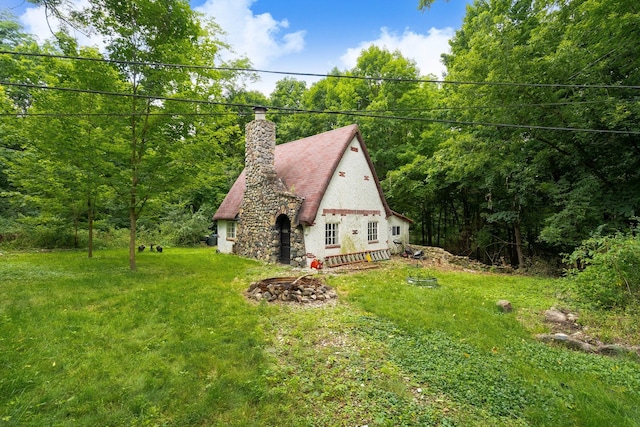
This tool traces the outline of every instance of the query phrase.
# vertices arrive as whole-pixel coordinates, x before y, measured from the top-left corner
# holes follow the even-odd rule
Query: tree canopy
[[[279,81],[270,95],[245,90],[243,79],[255,77],[246,58],[232,65],[248,70],[247,74],[218,67],[220,50],[225,48],[215,23],[203,22],[184,0],[122,2],[118,0],[91,0],[85,9],[68,15],[57,1],[39,0],[69,23],[104,36],[105,52],[79,46],[63,31],[40,46],[6,13],[0,20],[0,44],[7,53],[0,55],[0,201],[4,239],[18,239],[22,232],[39,235],[38,245],[85,245],[81,231],[87,229],[90,249],[94,224],[99,232],[127,229],[131,268],[135,268],[135,250],[141,235],[148,242],[170,235],[178,244],[195,243],[206,230],[211,214],[242,169],[244,125],[251,120],[250,106],[265,105],[277,127],[278,144],[354,123],[359,125],[391,207],[414,220],[413,241],[476,257],[488,263],[506,263],[523,267],[536,256],[556,260],[595,233],[607,234],[627,231],[636,224],[640,201],[640,106],[638,99],[640,68],[632,58],[640,57],[640,9],[634,0],[474,0],[443,59],[448,71],[444,81],[421,75],[415,63],[401,54],[374,46],[364,50],[351,70],[334,69],[311,86],[290,76]],[[417,7],[427,13],[432,1],[420,0]]]
[[[448,84],[443,94],[448,103],[461,109],[454,110],[456,120],[479,123],[453,135],[442,152],[450,161],[470,165],[454,181],[458,193],[453,198],[464,204],[472,193],[483,219],[482,227],[508,226],[513,239],[491,232],[497,238],[517,247],[518,231],[525,231],[530,248],[551,245],[560,251],[570,249],[598,229],[616,230],[630,225],[640,206],[640,159],[637,142],[638,124],[637,84],[640,76],[638,65],[627,59],[637,57],[640,47],[637,38],[638,9],[634,2],[606,2],[598,0],[582,0],[569,2],[492,0],[475,2],[468,10],[463,25],[451,42],[451,53],[444,56],[449,82],[482,82],[486,84]],[[514,126],[484,125],[480,123],[505,124]]]

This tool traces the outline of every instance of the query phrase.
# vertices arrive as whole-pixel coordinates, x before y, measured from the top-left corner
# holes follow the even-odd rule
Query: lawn
[[[441,286],[433,289],[408,285],[405,279],[411,267],[395,262],[380,263],[381,268],[348,274],[324,274],[327,283],[338,290],[338,302],[320,306],[276,305],[248,302],[242,294],[254,279],[302,273],[221,254],[207,247],[138,254],[138,272],[129,272],[126,251],[100,251],[90,260],[82,252],[6,253],[0,257],[0,425],[219,426],[487,426],[568,426],[640,426],[640,364],[633,360],[584,354],[539,343],[532,336],[548,328],[540,319],[542,311],[557,303],[557,280],[450,271],[432,271]],[[513,313],[498,313],[494,301],[507,298],[514,306]]]

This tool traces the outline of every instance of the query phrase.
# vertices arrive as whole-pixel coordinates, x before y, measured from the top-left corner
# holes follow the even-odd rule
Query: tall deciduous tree
[[[32,204],[25,202],[26,198],[13,178],[13,165],[26,155],[30,144],[26,115],[34,103],[34,97],[27,85],[42,82],[47,69],[39,58],[6,54],[1,54],[0,59],[0,80],[7,83],[0,88],[0,99],[3,114],[0,118],[0,212],[3,223],[3,231],[14,230],[8,233],[7,238],[17,237],[21,230],[17,219],[29,218],[35,212]],[[0,17],[0,44],[3,50],[37,54],[42,52],[41,48],[30,35],[26,34],[14,16],[3,13]]]
[[[4,239],[4,234],[9,227],[9,219],[17,217],[17,212],[12,207],[9,201],[9,197],[15,190],[8,177],[9,165],[16,153],[21,149],[23,142],[23,127],[16,121],[16,117],[22,112],[21,101],[24,97],[24,92],[12,87],[0,86],[0,220],[3,224],[0,234],[0,241]],[[4,50],[14,50],[21,46],[34,44],[32,38],[27,35],[13,17],[4,12],[0,12],[0,48]],[[0,80],[5,81],[17,80],[18,71],[25,71],[24,64],[18,64],[8,55],[0,55]]]
[[[109,64],[101,61],[102,57],[95,48],[83,48],[79,50],[73,40],[64,34],[59,34],[56,39],[60,49],[48,52],[95,59],[91,61],[69,61],[53,57],[44,59],[43,66],[47,71],[43,79],[50,87],[72,89],[72,91],[43,90],[34,94],[34,105],[30,108],[28,126],[30,142],[27,156],[17,166],[17,182],[32,195],[39,194],[43,202],[55,202],[64,211],[68,212],[73,221],[75,233],[74,243],[78,247],[78,231],[80,222],[86,217],[88,232],[88,257],[93,255],[93,225],[100,203],[105,201],[104,195],[111,183],[108,177],[112,174],[113,165],[105,154],[122,141],[123,133],[113,116],[119,112],[119,100],[108,99],[96,92],[120,92],[124,86],[118,74]],[[52,182],[56,185],[42,185],[39,191],[34,191],[33,185],[39,186],[38,182]]]
[[[286,78],[277,82],[274,90],[269,97],[269,104],[282,109],[271,115],[271,120],[276,124],[277,130],[277,142],[287,142],[295,140],[299,138],[298,123],[289,115],[296,115],[295,110],[304,109],[303,99],[304,101],[304,96],[308,89],[305,82],[291,78]]]
[[[389,171],[403,164],[404,160],[399,160],[405,153],[410,152],[419,141],[421,132],[427,127],[424,123],[398,120],[398,117],[417,117],[419,110],[426,107],[422,102],[432,103],[430,88],[415,81],[419,76],[416,64],[399,53],[373,46],[361,53],[354,68],[341,72],[334,68],[327,77],[315,83],[307,91],[302,83],[291,79],[281,80],[271,95],[271,105],[288,108],[311,110],[311,114],[294,114],[287,116],[273,115],[279,129],[283,129],[283,141],[290,140],[323,132],[353,123],[359,124],[379,176],[384,178]],[[385,119],[385,115],[396,118]]]
[[[483,220],[472,232],[475,242],[486,229],[494,238],[486,244],[503,241],[515,250],[510,259],[522,266],[524,246],[555,245],[555,251],[568,251],[597,228],[619,229],[625,227],[640,208],[640,154],[637,137],[640,114],[637,103],[640,68],[633,60],[640,52],[636,35],[640,16],[636,1],[577,0],[569,1],[539,0],[477,0],[467,10],[463,25],[451,42],[451,53],[445,56],[450,84],[446,86],[446,101],[457,108],[449,116],[451,120],[476,124],[462,127],[433,159],[449,159],[439,167],[447,174],[432,168],[426,180],[438,183],[441,189],[454,184],[453,202],[464,207],[475,192],[472,211],[460,208],[463,226],[471,220],[466,213],[479,210]],[[472,166],[464,168],[446,166],[450,162]],[[459,82],[485,82],[489,84],[463,84]]]
[[[75,17],[105,37],[107,51],[110,59],[118,62],[122,78],[128,82],[130,96],[126,126],[128,130],[127,169],[120,172],[126,172],[130,232],[129,251],[130,268],[135,270],[135,262],[137,222],[146,204],[176,185],[195,164],[193,158],[181,156],[191,143],[204,142],[192,136],[199,135],[193,121],[186,118],[190,115],[220,109],[206,101],[220,96],[219,74],[212,70],[199,69],[197,74],[188,68],[167,66],[160,64],[188,64],[198,66],[209,66],[214,64],[220,44],[216,42],[201,23],[198,16],[184,0],[122,2],[118,0],[92,0],[87,8]],[[195,97],[205,100],[199,106],[171,100]]]

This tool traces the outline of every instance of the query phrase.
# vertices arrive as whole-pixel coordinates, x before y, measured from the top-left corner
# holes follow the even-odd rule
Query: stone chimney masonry
[[[246,185],[238,216],[237,236],[233,251],[239,255],[271,262],[281,262],[302,266],[306,265],[305,256],[304,239],[301,226],[296,221],[303,199],[288,191],[283,182],[277,179],[275,164],[275,153],[276,141],[275,124],[265,118],[266,107],[254,107],[255,119],[246,125],[245,131],[246,135],[245,160]]]
[[[265,119],[265,114],[267,110],[265,107],[254,107],[255,119],[246,125],[245,169],[246,167],[246,184],[248,189],[251,186],[264,186],[265,182],[272,182],[276,179],[275,162],[275,149],[276,141],[275,124]]]

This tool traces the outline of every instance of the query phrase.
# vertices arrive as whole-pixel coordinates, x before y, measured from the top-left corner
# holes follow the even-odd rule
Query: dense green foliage
[[[137,241],[149,231],[159,235],[157,242],[176,244],[196,243],[209,231],[211,215],[240,170],[241,136],[238,126],[223,106],[209,101],[222,100],[223,83],[234,76],[205,68],[196,75],[184,67],[164,67],[153,64],[212,65],[222,44],[216,41],[215,27],[205,25],[183,0],[171,2],[91,2],[86,10],[71,16],[69,21],[105,36],[109,62],[94,48],[80,48],[63,31],[40,47],[32,42],[11,19],[4,20],[2,47],[17,54],[4,54],[0,70],[6,89],[6,106],[17,115],[2,117],[2,186],[3,216],[8,226],[0,231],[4,240],[12,240],[14,245],[49,247],[78,247],[87,245],[92,256],[94,232],[116,231],[124,226],[129,229],[130,267],[134,270]],[[61,55],[88,58],[94,60],[71,60]],[[35,53],[39,56],[23,56],[22,52]]]
[[[482,85],[468,84],[446,85],[444,96],[452,106],[463,108],[450,114],[456,120],[479,123],[500,123],[519,127],[477,125],[452,132],[425,170],[436,191],[446,191],[448,200],[437,200],[456,207],[462,233],[460,247],[481,251],[500,242],[507,243],[505,254],[522,266],[521,252],[528,248],[529,255],[553,251],[569,251],[598,228],[608,232],[629,227],[639,207],[640,169],[637,88],[629,88],[640,82],[640,70],[631,58],[638,57],[640,47],[635,39],[640,13],[634,1],[573,0],[568,2],[491,0],[474,2],[468,9],[463,25],[451,42],[452,52],[445,56],[449,81],[496,83]],[[572,130],[566,128],[593,130],[593,132]]]
[[[613,236],[603,236],[593,237],[584,241],[566,260],[575,267],[570,270],[568,281],[581,302],[600,308],[619,308],[640,306],[640,234],[636,231],[631,234],[617,234]]]
[[[539,343],[531,335],[546,330],[540,313],[558,302],[555,296],[562,284],[560,280],[439,271],[424,271],[437,277],[440,287],[431,289],[406,284],[406,276],[417,268],[397,261],[381,263],[378,269],[350,275],[327,275],[325,280],[339,292],[337,304],[304,307],[250,302],[242,296],[252,280],[293,274],[289,271],[200,248],[138,254],[138,271],[132,272],[121,262],[125,249],[98,251],[91,260],[78,251],[42,252],[5,252],[0,258],[0,422],[9,425],[101,425],[312,426],[347,425],[392,426],[478,426],[601,425],[634,426],[640,422],[640,366],[637,361],[584,354]],[[632,330],[609,329],[613,339],[640,345],[637,322]],[[515,311],[508,314],[497,312],[494,301],[502,296],[512,301]],[[595,327],[589,333],[598,335],[601,330]]]
[[[64,33],[39,46],[10,16],[2,15],[0,30],[2,48],[11,51],[116,59],[119,63],[90,62],[48,57],[0,54],[0,108],[4,114],[0,118],[0,238],[16,245],[60,247],[93,245],[93,228],[98,236],[130,229],[130,253],[147,236],[172,244],[195,243],[208,228],[206,223],[243,167],[243,127],[251,118],[250,105],[270,105],[269,118],[276,123],[278,144],[353,123],[358,123],[391,207],[414,220],[413,240],[492,263],[527,268],[548,261],[554,266],[597,230],[603,236],[631,230],[640,207],[640,112],[637,101],[640,69],[633,59],[640,56],[637,33],[640,11],[634,0],[476,0],[468,8],[463,24],[451,41],[451,50],[443,59],[448,71],[444,81],[435,83],[433,76],[421,76],[413,60],[375,46],[363,51],[352,70],[331,70],[328,76],[311,85],[292,78],[283,78],[269,96],[245,90],[242,81],[252,75],[205,68],[163,67],[156,64],[219,65],[217,53],[226,47],[217,40],[219,30],[211,23],[202,22],[183,0],[168,2],[92,0],[85,9],[68,17],[74,25],[90,27],[107,37],[105,54],[78,45]],[[23,86],[35,82],[80,90],[74,93]],[[58,2],[35,0],[63,13]],[[432,1],[417,2],[426,14]],[[113,96],[91,92],[97,90],[128,96]]]
[[[469,7],[462,27],[451,40],[451,52],[443,57],[449,73],[441,85],[420,81],[414,64],[398,54],[373,47],[363,52],[353,70],[334,70],[329,74],[348,78],[327,77],[306,89],[288,79],[273,94],[273,105],[324,113],[284,115],[273,114],[285,141],[356,121],[360,126],[392,208],[415,220],[414,239],[424,244],[442,246],[451,251],[470,255],[489,263],[506,263],[525,269],[536,259],[558,260],[597,229],[606,234],[630,229],[640,206],[640,147],[637,142],[639,115],[637,100],[640,71],[633,59],[640,54],[636,36],[640,13],[633,1],[574,0],[569,2],[549,0],[477,0]],[[421,2],[423,9],[432,2]]]

